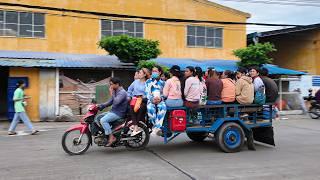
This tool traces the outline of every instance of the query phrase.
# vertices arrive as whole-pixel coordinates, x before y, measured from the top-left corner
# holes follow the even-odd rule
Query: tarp
[[[165,66],[170,67],[174,65],[178,65],[183,69],[184,69],[188,66],[198,66],[205,70],[210,67],[216,69],[216,70],[221,72],[227,70],[236,71],[238,67],[237,64],[238,61],[232,60],[221,60],[217,59],[209,60],[200,60],[184,58],[159,58],[155,59],[152,59],[161,65]],[[279,67],[279,66],[268,64],[267,64],[263,66],[269,70],[269,74],[290,75],[304,75],[308,73],[293,70]]]

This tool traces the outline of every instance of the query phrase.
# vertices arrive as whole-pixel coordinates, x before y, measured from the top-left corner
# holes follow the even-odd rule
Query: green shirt
[[[20,99],[22,100],[14,101],[14,103],[15,112],[25,112],[24,106],[23,104],[24,92],[21,88],[17,88],[14,93],[13,100]]]

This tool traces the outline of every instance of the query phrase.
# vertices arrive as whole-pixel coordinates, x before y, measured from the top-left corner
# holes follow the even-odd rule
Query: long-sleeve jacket
[[[252,104],[254,99],[254,86],[252,82],[252,78],[246,76],[242,76],[236,83],[236,100],[241,104]]]
[[[103,109],[112,105],[111,112],[115,113],[117,115],[122,118],[123,117],[126,115],[128,107],[127,92],[121,87],[114,91],[113,90],[112,97],[105,103],[101,104],[101,107],[99,108]]]
[[[259,77],[255,77],[253,80],[254,90],[255,92],[259,90],[261,87],[264,88],[264,84],[261,78]]]
[[[159,98],[164,98],[163,95],[163,90],[165,82],[160,79],[159,80],[157,79],[151,78],[146,81],[145,93],[148,100],[148,103],[153,102],[154,94],[159,93],[161,97]]]
[[[145,96],[145,82],[141,82],[140,80],[136,80],[129,86],[128,91],[128,93],[127,91],[129,97],[140,96],[146,97]]]
[[[200,87],[201,84],[199,79],[195,77],[190,77],[186,80],[185,85],[184,92],[185,98],[187,101],[196,102],[200,100],[201,91]]]
[[[175,76],[171,78],[166,81],[163,91],[164,96],[168,98],[169,99],[182,99],[181,89],[181,85],[180,80],[176,77]]]

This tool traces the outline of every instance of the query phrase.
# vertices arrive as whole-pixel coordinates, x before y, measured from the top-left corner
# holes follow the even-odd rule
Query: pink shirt
[[[200,100],[200,97],[202,89],[201,87],[202,87],[199,79],[195,77],[190,77],[186,80],[185,85],[184,94],[187,101],[196,102]]]
[[[182,99],[181,86],[180,80],[176,77],[171,77],[173,78],[168,79],[165,84],[163,91],[164,96],[168,98],[169,99]]]

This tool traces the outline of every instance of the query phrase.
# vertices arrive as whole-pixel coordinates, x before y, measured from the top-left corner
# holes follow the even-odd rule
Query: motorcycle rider
[[[105,135],[109,135],[108,144],[105,146],[110,146],[116,141],[116,137],[112,134],[110,123],[121,119],[124,118],[127,112],[128,106],[127,93],[123,88],[121,85],[120,79],[118,78],[111,78],[110,81],[110,88],[111,98],[105,103],[98,105],[99,109],[102,110],[107,107],[112,106],[111,110],[103,117],[100,119],[100,123],[105,131]]]

